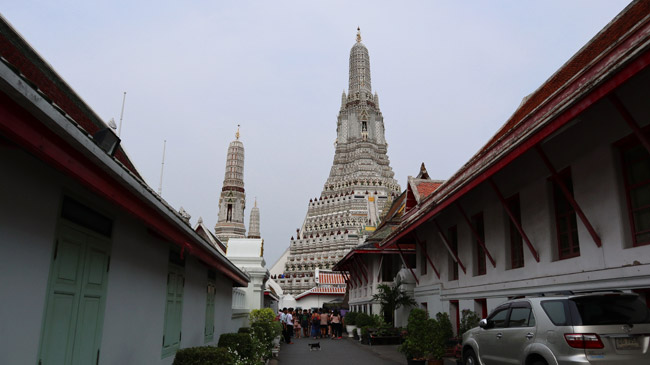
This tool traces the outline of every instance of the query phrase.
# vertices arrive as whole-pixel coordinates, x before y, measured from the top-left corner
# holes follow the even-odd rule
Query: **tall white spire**
[[[285,266],[284,277],[280,283],[285,292],[295,295],[311,288],[314,284],[305,278],[311,278],[315,269],[328,270],[352,248],[363,242],[366,236],[375,229],[375,224],[393,197],[399,195],[401,189],[389,164],[383,118],[371,89],[368,51],[362,42],[359,28],[356,41],[350,52],[349,91],[341,94],[341,108],[337,117],[336,129],[337,133],[333,162],[329,176],[319,196],[309,202],[306,216],[295,237],[291,237],[289,254]]]
[[[249,225],[249,229],[248,238],[261,238],[260,227],[260,212],[257,206],[257,199],[255,199],[255,203],[252,209],[250,214]]]
[[[245,197],[244,180],[244,148],[243,144],[240,140],[239,125],[233,142],[231,142],[228,148],[224,180],[219,201],[219,208],[218,221],[215,227],[215,234],[224,244],[230,237],[245,238],[246,232],[244,224]]]
[[[360,29],[358,27],[357,40],[350,52],[349,65],[349,88],[348,93],[353,94],[359,92],[371,93],[371,87],[370,66],[368,50],[361,41]]]

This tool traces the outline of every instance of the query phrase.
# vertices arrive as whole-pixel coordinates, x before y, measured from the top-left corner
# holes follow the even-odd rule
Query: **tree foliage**
[[[384,317],[385,322],[394,325],[394,312],[401,307],[411,307],[417,305],[414,299],[407,294],[405,290],[401,289],[401,283],[398,279],[393,285],[385,284],[381,284],[377,285],[378,293],[373,295],[373,300],[378,301],[381,306],[381,312]]]

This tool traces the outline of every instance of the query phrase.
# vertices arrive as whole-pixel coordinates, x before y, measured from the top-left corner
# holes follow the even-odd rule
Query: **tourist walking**
[[[311,334],[314,339],[315,339],[320,336],[320,316],[319,312],[315,311],[314,311],[311,317]]]
[[[309,327],[310,317],[307,309],[304,309],[301,314],[300,317],[301,326],[303,331],[303,337],[308,338],[310,333],[309,332]]]
[[[293,333],[296,339],[301,338],[301,323],[300,316],[302,316],[298,313],[301,311],[296,311],[293,322],[294,324],[293,331]]]
[[[328,316],[327,310],[324,310],[320,316],[320,322],[321,338],[326,338],[328,334],[329,314]]]
[[[279,318],[282,325],[282,339],[286,339],[286,332],[287,330],[286,325],[287,307],[283,308],[280,314]]]
[[[293,308],[289,308],[289,309],[286,314],[285,319],[285,324],[286,328],[285,335],[285,343],[288,344],[293,344],[292,340],[291,342],[291,338],[293,335],[293,318],[292,311],[293,313]]]
[[[338,310],[335,310],[333,315],[331,319],[332,328],[333,332],[332,338],[336,338],[341,339],[342,337],[342,333],[341,318],[340,314]]]

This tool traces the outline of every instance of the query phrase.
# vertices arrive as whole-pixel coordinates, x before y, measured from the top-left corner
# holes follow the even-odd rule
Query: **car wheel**
[[[541,360],[536,360],[530,365],[549,365],[545,362],[547,361]]]
[[[478,365],[478,362],[475,354],[473,350],[468,350],[464,353],[463,360],[463,364],[468,365]]]

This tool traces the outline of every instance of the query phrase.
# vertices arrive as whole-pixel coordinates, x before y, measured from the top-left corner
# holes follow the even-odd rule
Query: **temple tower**
[[[348,92],[343,92],[337,122],[337,134],[333,164],[320,196],[309,200],[306,218],[290,242],[290,251],[285,264],[283,277],[278,280],[285,293],[298,294],[315,286],[313,278],[315,268],[328,270],[351,249],[364,241],[365,237],[375,229],[386,203],[399,194],[401,189],[394,177],[387,154],[383,117],[378,105],[378,95],[372,93],[369,56],[368,50],[361,41],[360,29],[358,29],[356,42],[350,51]]]
[[[243,144],[239,139],[240,135],[238,126],[235,140],[230,143],[228,149],[224,181],[219,201],[219,207],[218,220],[215,226],[215,235],[225,244],[231,237],[240,238],[246,238],[246,229],[244,223],[245,197],[244,182],[244,148]]]
[[[255,200],[255,204],[251,211],[250,215],[249,224],[249,229],[248,238],[261,238],[260,227],[260,214],[259,209],[257,206],[257,200]]]

